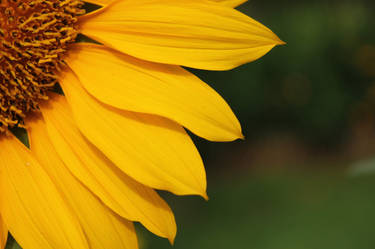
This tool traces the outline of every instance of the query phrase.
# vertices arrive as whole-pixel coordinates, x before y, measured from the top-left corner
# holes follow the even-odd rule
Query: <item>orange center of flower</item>
[[[86,13],[82,8],[83,2],[79,0],[0,0],[0,131],[5,131],[10,127],[21,127],[25,124],[23,120],[28,112],[38,110],[38,102],[48,98],[47,91],[52,89],[57,82],[57,75],[64,63],[62,58],[67,49],[69,44],[75,41],[78,32],[76,28],[77,16]]]

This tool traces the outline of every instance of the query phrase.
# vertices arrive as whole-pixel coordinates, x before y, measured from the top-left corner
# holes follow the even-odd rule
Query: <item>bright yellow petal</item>
[[[236,7],[248,1],[246,0],[210,0],[212,1],[224,4],[224,5],[232,7]],[[117,0],[89,0],[91,1],[86,1],[88,2],[99,5],[107,5]]]
[[[242,137],[240,124],[227,103],[211,88],[192,74],[178,66],[168,65],[143,61],[135,58],[108,50],[101,46],[83,44],[78,47],[78,51],[67,62],[87,90],[94,96],[105,103],[121,109],[164,116],[177,122],[199,136],[212,141],[231,141]],[[92,68],[100,68],[93,75]]]
[[[214,70],[224,70],[231,69],[247,62],[257,59],[265,54],[276,45],[283,43],[271,30],[247,16],[229,7],[211,1],[197,0],[122,0],[110,5],[103,11],[84,20],[81,27],[83,33],[100,42],[132,56],[151,61],[162,63],[180,65],[195,68]]]
[[[32,153],[40,163],[74,211],[87,237],[91,249],[104,249],[108,248],[125,249],[134,249],[138,248],[137,239],[132,222],[125,220],[122,222],[106,207],[86,188],[72,175],[61,160],[49,138],[46,132],[46,128],[43,119],[39,118],[40,119],[28,120],[28,129],[30,141],[30,148]],[[115,227],[114,222],[120,223]]]
[[[211,0],[213,1],[224,4],[224,5],[232,7],[236,7],[248,1],[249,0]]]
[[[0,217],[0,249],[4,249],[7,241],[8,234],[8,230],[1,216]]]
[[[205,196],[206,185],[205,172],[200,156],[191,140],[182,127],[167,119],[158,116],[122,111],[99,103],[82,88],[77,78],[71,73],[66,73],[62,79],[61,84],[74,115],[77,125],[86,137],[124,172],[136,180],[148,186],[158,189],[167,190],[179,195],[194,194]]]
[[[87,2],[98,5],[100,5],[104,6],[109,4],[117,0],[88,0],[90,1],[85,1]]]
[[[176,232],[176,226],[173,214],[169,207],[158,195],[153,189],[144,186],[140,184],[124,174],[99,151],[84,138],[76,126],[72,116],[73,115],[63,96],[53,95],[47,106],[41,105],[46,124],[46,128],[53,144],[61,158],[72,173],[107,205],[121,216],[133,221],[139,221],[152,232],[162,237],[166,237],[173,242]]]
[[[27,148],[14,137],[7,137],[3,135],[0,141],[0,169],[1,167],[0,182],[1,214],[10,232],[24,249],[35,249],[39,248],[48,249],[81,249],[88,248],[86,239],[76,219],[73,215],[53,183],[38,162],[30,153]]]

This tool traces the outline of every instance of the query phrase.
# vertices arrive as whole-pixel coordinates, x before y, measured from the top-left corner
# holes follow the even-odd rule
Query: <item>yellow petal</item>
[[[213,1],[224,4],[224,5],[232,7],[236,7],[248,1],[246,0],[213,0]]]
[[[57,152],[71,172],[109,207],[121,216],[133,221],[139,221],[152,232],[173,241],[176,233],[176,226],[173,214],[169,207],[158,195],[153,189],[144,186],[135,181],[131,178],[124,174],[97,149],[84,138],[76,126],[72,116],[73,115],[63,96],[53,95],[50,102],[46,105],[41,106],[45,120],[48,134]]]
[[[115,1],[117,0],[88,0],[90,1],[85,1],[87,2],[98,5],[100,5],[104,6],[110,4]]]
[[[112,4],[96,15],[92,15],[88,18],[84,19],[81,27],[84,34],[106,45],[133,56],[146,60],[162,63],[180,65],[195,68],[214,70],[224,70],[231,69],[247,62],[257,59],[265,54],[276,45],[283,43],[271,30],[247,16],[229,7],[211,1],[195,0],[122,0]]]
[[[41,117],[37,119],[28,120],[28,129],[30,141],[30,148],[33,155],[35,156],[59,190],[76,215],[87,237],[91,249],[104,249],[108,248],[125,249],[134,249],[138,248],[137,240],[134,228],[132,222],[126,221],[122,221],[106,207],[86,188],[72,175],[61,160],[49,138],[46,132],[46,127]],[[114,221],[119,224],[116,227]]]
[[[200,156],[191,140],[182,127],[167,119],[158,116],[122,111],[99,103],[84,90],[73,73],[66,73],[65,77],[61,79],[61,84],[74,115],[75,120],[82,133],[99,149],[123,171],[136,180],[148,186],[158,189],[167,190],[179,195],[194,194],[205,196],[206,185],[205,172]]]
[[[0,217],[0,249],[4,249],[7,241],[8,234],[8,230],[1,216]]]
[[[87,91],[104,103],[108,104],[121,109],[164,116],[177,122],[199,136],[212,141],[231,141],[242,137],[240,124],[228,105],[213,89],[189,72],[177,66],[148,62],[144,61],[106,49],[102,46],[98,46],[87,44],[81,44],[78,48],[76,53],[67,61]],[[93,72],[93,67],[102,69]]]
[[[34,249],[38,248],[49,249],[80,249],[88,248],[86,239],[76,219],[73,215],[53,183],[38,162],[30,153],[27,148],[14,137],[6,137],[4,134],[0,140],[0,169],[1,167],[0,182],[1,214],[10,232],[24,249]]]
[[[236,7],[248,1],[246,0],[212,0],[212,1],[224,4],[224,5],[232,7]],[[107,5],[117,0],[89,0],[91,1],[86,1],[88,2],[99,5]]]

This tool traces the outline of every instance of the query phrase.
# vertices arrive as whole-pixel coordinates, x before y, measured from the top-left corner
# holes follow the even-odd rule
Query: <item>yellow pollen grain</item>
[[[23,127],[26,115],[30,112],[39,110],[38,103],[42,100],[48,99],[47,93],[58,81],[57,73],[64,64],[63,60],[63,56],[66,52],[69,45],[74,42],[78,33],[76,25],[77,20],[77,16],[84,14],[83,2],[79,0],[0,0],[0,132],[4,132],[11,127]]]

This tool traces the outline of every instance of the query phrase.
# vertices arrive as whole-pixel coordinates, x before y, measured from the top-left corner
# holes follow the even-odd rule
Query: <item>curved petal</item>
[[[37,248],[50,249],[66,249],[89,248],[84,234],[81,229],[79,224],[73,215],[53,183],[35,158],[31,155],[30,151],[13,136],[7,136],[3,135],[0,139],[0,166],[1,168],[0,181],[1,214],[10,232],[21,246],[25,249],[33,249]]]
[[[236,7],[248,1],[249,0],[213,0],[213,1],[224,4],[224,5],[232,7]]]
[[[212,141],[231,141],[243,137],[241,133],[241,127],[237,119],[228,105],[213,89],[189,72],[177,66],[154,63],[144,61],[106,49],[102,46],[98,46],[87,44],[78,45],[78,50],[67,62],[88,92],[103,102],[118,108],[132,111],[159,115],[173,120],[190,130],[197,135]],[[101,68],[94,73],[92,73],[92,68]]]
[[[197,0],[124,0],[115,2],[96,15],[91,16],[87,18],[83,18],[81,23],[82,33],[106,45],[138,58],[161,63],[179,65],[195,68],[214,70],[228,70],[250,61],[257,59],[265,54],[276,45],[283,43],[271,30],[247,16],[229,7],[211,1]]]
[[[206,184],[205,172],[200,156],[191,140],[182,127],[167,119],[156,116],[123,111],[101,104],[88,94],[81,86],[75,75],[71,72],[65,74],[61,81],[61,84],[73,113],[77,125],[86,138],[90,141],[122,170],[137,181],[153,188],[167,190],[179,195],[194,194],[205,196]]]
[[[90,1],[85,1],[87,2],[98,5],[107,6],[105,5],[112,4],[110,3],[117,1],[115,0],[88,0]]]
[[[4,249],[6,245],[8,234],[8,230],[0,214],[0,249]]]
[[[86,188],[71,174],[62,161],[57,153],[46,132],[46,127],[41,117],[37,119],[28,120],[28,129],[30,141],[30,149],[33,155],[35,156],[64,197],[67,202],[72,208],[86,235],[91,249],[104,249],[108,248],[129,249],[134,249],[138,248],[137,240],[134,228],[132,222],[125,220],[121,221],[106,207]],[[115,222],[119,224],[116,227],[114,224]]]
[[[224,5],[232,7],[236,7],[248,1],[246,0],[212,0],[212,1],[224,4]],[[89,0],[91,1],[86,1],[88,2],[99,5],[107,5],[117,0]]]
[[[109,207],[121,216],[130,220],[140,222],[153,233],[173,241],[176,234],[176,225],[173,214],[170,208],[158,195],[153,189],[142,185],[132,179],[123,173],[97,149],[83,137],[76,125],[69,107],[64,96],[53,95],[47,105],[42,105],[41,107],[45,121],[46,130],[58,154],[69,170],[74,175],[96,195]]]

